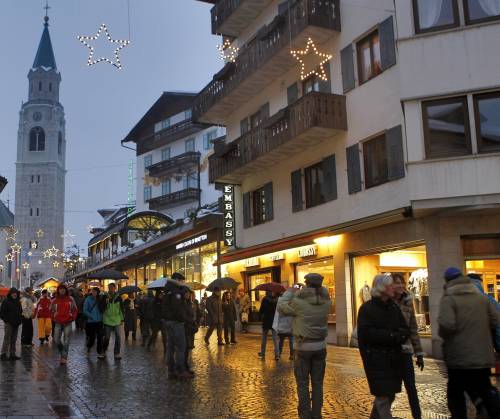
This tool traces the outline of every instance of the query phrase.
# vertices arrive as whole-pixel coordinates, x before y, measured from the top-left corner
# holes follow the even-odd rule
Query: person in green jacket
[[[322,418],[321,412],[323,403],[323,385],[326,363],[326,338],[328,334],[328,316],[332,303],[327,289],[322,286],[323,276],[316,273],[310,273],[305,276],[306,287],[299,290],[295,288],[289,288],[279,301],[277,309],[280,315],[294,316],[292,328],[295,341],[295,352],[294,373],[296,381],[299,402],[298,411],[300,419]],[[312,392],[308,389],[311,380]]]
[[[116,294],[116,286],[114,283],[110,283],[108,287],[108,295],[103,297],[104,298],[103,303],[104,308],[103,313],[103,321],[105,332],[104,343],[103,341],[104,352],[107,351],[112,333],[114,333],[115,340],[114,345],[114,357],[116,361],[121,359],[120,350],[121,352],[121,325],[124,320],[124,315],[123,311],[122,300],[120,296]]]

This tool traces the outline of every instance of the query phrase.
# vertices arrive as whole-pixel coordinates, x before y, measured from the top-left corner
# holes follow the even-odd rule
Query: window
[[[215,146],[214,145],[212,141],[213,140],[216,138],[217,134],[217,130],[212,130],[207,133],[203,135],[203,139],[204,149],[207,150],[211,149]]]
[[[298,84],[296,83],[294,83],[288,87],[287,90],[287,101],[288,105],[289,105],[295,102],[298,98]]]
[[[244,193],[243,196],[243,224],[244,228],[249,228],[249,227],[273,220],[274,216],[273,207],[273,185],[271,181],[262,187],[256,190]]]
[[[357,43],[358,70],[359,84],[361,84],[373,78],[382,72],[381,62],[380,45],[379,32],[376,30],[362,40]]]
[[[500,18],[500,0],[465,0],[464,8],[466,20],[467,23],[476,23],[490,20],[494,20]]]
[[[33,175],[31,175],[31,183],[34,183],[35,176]]]
[[[306,209],[324,203],[325,199],[322,192],[322,188],[325,180],[323,174],[322,165],[323,164],[319,163],[304,170],[305,178],[306,205]]]
[[[40,175],[37,175],[37,183],[40,183],[41,177]]]
[[[143,191],[144,197],[144,202],[151,200],[152,196],[152,187],[150,186],[146,186]]]
[[[29,136],[29,151],[44,151],[45,149],[45,135],[44,130],[40,127],[35,127],[31,129]]]
[[[304,95],[308,93],[313,91],[318,92],[319,90],[319,78],[314,75],[310,77],[303,81],[302,86],[303,84],[303,93]]]
[[[42,83],[43,82],[39,81],[38,88],[39,91],[42,91]]]
[[[183,179],[183,187],[184,189],[191,188],[198,188],[198,176],[196,172],[192,172],[187,174],[186,175]]]
[[[187,120],[192,118],[192,111],[193,110],[189,109],[184,112],[184,119]]]
[[[39,216],[40,214],[40,209],[38,208],[36,208],[36,216]]]
[[[252,192],[252,200],[253,224],[256,225],[264,223],[266,220],[266,198],[264,188],[260,188]]]
[[[62,155],[63,147],[63,137],[61,132],[59,132],[58,135],[58,154],[61,155]]]
[[[365,172],[365,187],[370,188],[384,183],[388,181],[388,172],[387,149],[385,134],[383,135],[367,141],[363,143],[364,170]]]
[[[162,161],[164,161],[170,159],[171,151],[170,147],[166,147],[161,150],[161,157]]]
[[[496,151],[496,152],[500,151],[500,92],[492,93],[474,96],[476,126],[477,130],[478,148],[480,153]]]
[[[166,179],[161,183],[162,195],[166,195],[171,193],[171,183],[170,179]]]
[[[156,133],[162,130],[170,127],[170,118],[167,118],[159,122],[154,125],[154,132]]]
[[[30,216],[33,216],[33,208],[30,208]]]
[[[426,158],[439,158],[444,157],[466,155],[471,153],[470,137],[469,132],[469,120],[466,97],[460,97],[458,98],[448,99],[425,102],[422,103],[422,108],[426,153]]]
[[[415,25],[415,31],[418,33],[444,29],[452,27],[458,26],[459,22],[458,17],[458,7],[457,0],[413,0],[414,19]]]
[[[52,83],[49,83],[49,92],[52,92]]]
[[[151,154],[149,155],[144,156],[144,168],[146,169],[150,166],[152,165],[152,156]]]
[[[195,151],[195,140],[194,138],[190,138],[185,141],[185,152],[191,152]]]

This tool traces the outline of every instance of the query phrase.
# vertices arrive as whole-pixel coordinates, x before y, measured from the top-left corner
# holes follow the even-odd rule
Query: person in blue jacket
[[[97,354],[100,359],[104,358],[103,341],[104,330],[103,327],[103,316],[101,311],[99,302],[100,296],[100,291],[98,287],[94,287],[91,291],[91,294],[86,298],[84,303],[83,312],[86,318],[86,338],[87,354],[90,354],[92,348],[97,339]]]

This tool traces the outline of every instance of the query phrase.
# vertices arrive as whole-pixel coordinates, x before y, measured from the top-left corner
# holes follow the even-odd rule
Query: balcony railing
[[[200,152],[187,152],[177,156],[160,162],[150,166],[147,168],[151,177],[158,177],[165,176],[176,171],[180,168],[184,168],[193,165],[198,164],[201,154]]]
[[[191,119],[187,119],[155,133],[137,141],[137,151],[139,155],[151,151],[184,137],[195,133],[200,130],[205,128],[209,125],[195,122]]]
[[[209,123],[225,123],[225,118],[241,105],[277,78],[294,66],[298,63],[289,53],[291,45],[298,48],[304,47],[309,36],[313,37],[316,43],[320,44],[330,38],[335,31],[340,31],[340,17],[339,0],[297,0],[289,9],[277,16],[269,25],[265,25],[250,42],[241,48],[239,54],[234,63],[228,63],[198,95],[193,105],[193,120]]]
[[[185,189],[168,194],[153,198],[148,200],[150,210],[160,210],[165,209],[184,203],[199,200],[201,192],[200,188],[190,188]]]
[[[219,34],[234,37],[238,37],[245,28],[269,5],[272,0],[217,0],[214,7],[211,9],[212,31],[213,34]]]
[[[337,131],[347,131],[347,121],[345,96],[315,92],[311,92],[269,118],[263,124],[226,145],[224,149],[209,157],[209,176],[210,182],[240,183],[244,175],[257,168],[267,167],[275,162],[302,151],[327,138],[331,138]]]

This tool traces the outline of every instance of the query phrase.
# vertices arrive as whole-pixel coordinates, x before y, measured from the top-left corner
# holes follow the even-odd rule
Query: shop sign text
[[[229,247],[235,247],[235,215],[234,192],[234,185],[224,185],[223,188],[223,230],[223,237],[225,245]]]
[[[280,253],[275,253],[270,255],[269,258],[270,261],[277,261],[284,260],[285,258],[285,254],[282,252],[278,252]]]
[[[299,249],[298,252],[298,256],[302,258],[311,256],[315,256],[317,253],[317,246],[313,245],[308,245],[310,246],[305,246]]]
[[[249,267],[258,266],[260,265],[260,259],[257,257],[253,257],[245,260],[245,267]]]
[[[207,234],[203,234],[201,235],[193,238],[186,241],[180,243],[176,245],[176,250],[184,249],[184,248],[192,246],[202,242],[208,239],[208,235]]]

